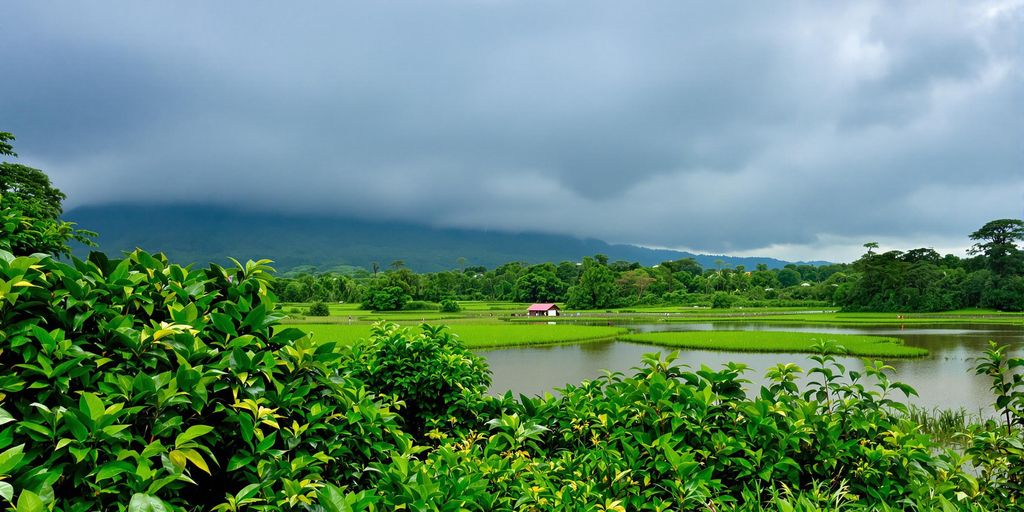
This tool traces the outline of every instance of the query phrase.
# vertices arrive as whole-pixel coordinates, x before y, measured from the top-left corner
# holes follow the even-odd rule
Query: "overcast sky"
[[[883,250],[930,246],[943,252],[963,250],[970,233],[992,218],[1020,218],[1024,209],[1024,1],[917,2],[590,2],[548,1],[414,2],[70,1],[5,1],[0,19],[0,131],[15,132],[21,163],[43,168],[68,195],[67,208],[109,202],[198,201],[270,210],[305,211],[420,221],[434,225],[562,233],[627,243],[719,253],[846,261],[858,257],[866,241],[880,241]]]

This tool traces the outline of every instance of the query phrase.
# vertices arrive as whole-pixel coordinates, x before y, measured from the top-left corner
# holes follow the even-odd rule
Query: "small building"
[[[540,303],[531,305],[528,309],[528,316],[558,316],[560,313],[560,309],[556,304],[550,303]]]

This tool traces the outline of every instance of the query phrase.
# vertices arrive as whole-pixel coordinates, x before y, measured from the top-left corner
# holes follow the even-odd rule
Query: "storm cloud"
[[[21,162],[43,168],[69,196],[67,207],[113,202],[204,202],[260,210],[330,213],[376,219],[412,220],[440,226],[562,233],[651,246],[793,258],[848,260],[869,240],[900,249],[923,245],[957,252],[969,244],[966,235],[993,218],[1020,217],[1024,206],[1024,3],[1020,2],[752,2],[697,5],[687,2],[300,2],[44,2],[7,2],[0,17],[0,130],[15,132]]]

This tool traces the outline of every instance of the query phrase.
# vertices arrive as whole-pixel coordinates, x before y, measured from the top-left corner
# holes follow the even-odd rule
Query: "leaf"
[[[180,434],[176,437],[175,444],[176,449],[184,444],[194,439],[202,436],[212,431],[214,428],[210,426],[202,425],[196,425],[188,428],[184,433]]]
[[[95,421],[103,416],[105,411],[105,407],[101,399],[97,396],[95,394],[86,392],[81,394],[79,409],[84,413],[88,414],[91,419]]]
[[[210,470],[206,462],[203,458],[199,452],[193,449],[187,449],[181,451],[189,461],[190,461],[196,466],[208,474],[211,474]]]
[[[0,454],[0,475],[5,474],[10,474],[16,465],[21,461],[24,456],[24,443],[7,450]]]
[[[340,489],[332,485],[328,484],[318,492],[319,503],[326,512],[350,512],[351,510],[345,499],[344,495]]]
[[[183,452],[179,450],[172,450],[168,455],[171,461],[174,465],[180,469],[184,469],[187,463],[187,458]]]
[[[15,421],[14,417],[8,412],[0,407],[0,425],[2,425],[10,422]]]
[[[132,498],[128,507],[128,512],[168,512],[168,508],[164,504],[159,498],[147,494],[137,493]]]
[[[227,466],[227,470],[230,472],[238,469],[244,467],[253,461],[253,457],[249,456],[239,455],[234,455],[230,460]]]
[[[44,504],[40,496],[28,490],[23,490],[19,496],[17,501],[16,512],[45,512]]]
[[[12,502],[14,490],[12,485],[6,482],[0,481],[0,497],[4,498],[7,502]]]

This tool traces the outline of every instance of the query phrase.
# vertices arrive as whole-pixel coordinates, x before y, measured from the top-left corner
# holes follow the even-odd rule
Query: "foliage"
[[[415,457],[399,455],[389,463],[373,464],[373,485],[358,489],[325,488],[320,500],[356,511],[407,509],[454,510],[861,510],[942,509],[981,510],[985,501],[973,477],[961,470],[962,457],[942,452],[899,413],[903,406],[891,398],[892,392],[914,393],[909,387],[888,381],[889,366],[869,364],[863,374],[848,371],[824,354],[808,374],[816,378],[804,394],[794,384],[802,369],[783,364],[767,372],[771,383],[749,398],[743,389],[743,365],[689,371],[656,354],[647,354],[635,375],[627,378],[618,373],[563,389],[561,397],[513,399],[510,395],[478,401],[477,418],[489,418],[482,430],[455,428],[438,437],[438,446]]]
[[[318,301],[311,304],[306,313],[307,315],[312,316],[325,317],[330,315],[329,307],[326,303],[321,301]]]
[[[377,311],[394,311],[402,309],[406,303],[410,301],[411,297],[402,287],[395,285],[388,285],[382,280],[371,285],[364,294],[362,306],[365,309]]]
[[[726,293],[718,292],[713,295],[712,300],[712,309],[727,309],[731,307],[734,301],[731,295]]]
[[[1002,419],[1002,425],[992,421],[972,429],[965,437],[966,453],[972,457],[982,476],[980,480],[987,495],[997,497],[1006,503],[1022,505],[1021,498],[1024,494],[1024,374],[1020,373],[1024,366],[1024,358],[1007,358],[1007,347],[992,342],[982,357],[976,360],[976,374],[989,376],[992,382],[991,389],[995,397],[995,410]]]
[[[889,337],[862,335],[761,331],[692,331],[688,332],[663,332],[621,335],[622,340],[673,347],[748,352],[798,352],[811,353],[819,350],[819,345],[824,338],[837,344],[831,347],[836,354],[844,354],[873,357],[919,357],[928,355],[928,351],[924,348],[904,346],[901,340]]]
[[[450,299],[445,299],[440,302],[440,311],[443,313],[456,313],[461,312],[462,309],[457,301]]]
[[[997,276],[1004,277],[1014,273],[1020,273],[1024,266],[1024,253],[1018,248],[1017,243],[1024,241],[1024,221],[1017,219],[997,219],[989,222],[970,235],[970,239],[976,241],[969,252],[973,254],[982,254],[986,256],[989,267]]]
[[[582,271],[578,283],[569,289],[567,304],[570,309],[601,309],[614,306],[615,294],[615,278],[613,272],[605,265],[594,259],[585,258],[582,265]]]
[[[360,381],[377,394],[394,398],[400,409],[406,430],[418,436],[423,434],[427,428],[448,422],[449,418],[465,418],[473,406],[490,384],[490,375],[482,358],[471,353],[452,335],[442,327],[421,326],[421,332],[414,334],[394,324],[375,325],[370,338],[361,340],[351,347],[351,357],[343,361],[343,367],[349,376]]]
[[[55,255],[70,255],[69,241],[77,241],[86,245],[94,245],[91,240],[96,234],[89,231],[76,229],[74,223],[61,221],[59,217],[62,212],[62,201],[66,198],[65,194],[53,186],[48,176],[40,170],[14,163],[0,162],[0,249],[15,254],[26,254],[41,253]],[[15,138],[9,133],[0,131],[0,155],[17,156],[10,143]]]
[[[269,270],[264,261],[198,270],[170,264],[162,257],[135,251],[122,260],[109,260],[97,253],[88,261],[60,262],[50,258],[4,255],[0,260],[1,316],[0,367],[11,370],[0,373],[0,496],[9,501],[16,496],[18,510],[42,510],[30,503],[47,503],[61,511],[124,510],[131,496],[131,510],[156,510],[177,508],[275,510],[310,502],[325,480],[339,484],[363,480],[362,469],[403,439],[392,414],[358,386],[349,385],[338,372],[344,349],[331,342],[316,342],[296,329],[272,329],[281,316],[268,289]]]

